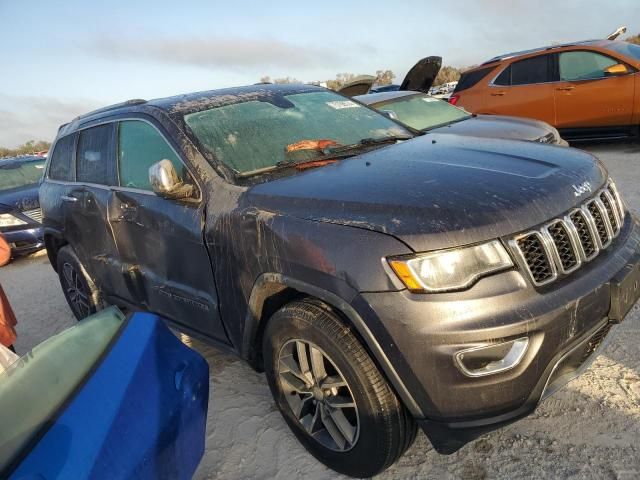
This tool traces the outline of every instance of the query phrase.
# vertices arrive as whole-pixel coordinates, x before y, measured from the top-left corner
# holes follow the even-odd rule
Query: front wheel
[[[70,246],[65,246],[58,251],[57,256],[57,271],[62,289],[69,306],[77,320],[81,320],[95,313],[102,308],[99,291],[92,279],[88,275],[84,267]]]
[[[320,302],[300,301],[286,305],[271,318],[265,332],[263,348],[266,375],[274,398],[285,420],[299,440],[315,457],[337,472],[357,477],[373,476],[392,465],[407,449],[415,439],[416,431],[415,422],[398,399],[366,351],[350,329],[334,312]]]

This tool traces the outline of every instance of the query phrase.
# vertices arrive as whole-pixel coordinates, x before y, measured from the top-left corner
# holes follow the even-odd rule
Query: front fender
[[[269,321],[263,314],[263,309],[268,298],[290,289],[301,294],[319,299],[335,309],[343,315],[355,329],[373,358],[405,405],[414,417],[423,418],[423,413],[388,356],[374,331],[379,335],[386,336],[386,331],[375,315],[370,317],[369,321],[374,321],[377,325],[370,325],[353,305],[361,303],[363,299],[358,292],[343,284],[340,289],[343,295],[338,295],[329,291],[297,279],[278,273],[265,273],[258,278],[252,290],[244,323],[245,328],[243,337],[242,356],[251,362],[257,360],[259,350],[261,323]]]

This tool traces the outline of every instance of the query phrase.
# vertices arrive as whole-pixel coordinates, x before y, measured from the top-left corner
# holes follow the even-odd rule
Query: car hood
[[[445,126],[430,130],[431,132],[444,133],[449,133],[473,136],[535,141],[551,133],[555,134],[554,129],[544,122],[516,117],[487,115],[477,115],[466,120],[453,123]]]
[[[594,191],[606,181],[606,171],[594,156],[575,149],[551,147],[543,144],[436,134],[430,134],[318,168],[253,186],[245,194],[246,207],[255,207],[274,213],[321,222],[327,222],[378,231],[395,236],[416,251],[425,251],[473,243],[513,234],[539,224],[564,212],[584,199],[576,196],[573,186],[589,182]]]
[[[365,75],[361,75],[349,82],[344,85],[336,91],[346,96],[353,97],[359,95],[363,95],[368,93],[376,80],[376,76]]]
[[[21,211],[39,208],[39,201],[38,196],[39,184],[24,187],[1,191],[0,192],[0,213],[5,213],[11,211]]]
[[[442,57],[436,56],[430,56],[420,60],[409,70],[399,88],[399,90],[405,90],[418,91],[427,93],[432,86],[440,70],[442,62]]]

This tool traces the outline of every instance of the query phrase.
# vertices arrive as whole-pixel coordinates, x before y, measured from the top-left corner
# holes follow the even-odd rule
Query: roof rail
[[[484,65],[498,61],[529,54],[545,51],[566,47],[581,45],[599,41],[600,40],[594,39],[586,40],[572,42],[562,43],[526,50],[502,54],[494,57],[484,62],[479,65]]]
[[[106,112],[128,106],[137,105],[143,104],[147,102],[147,100],[141,99],[131,99],[124,102],[119,103],[97,109],[81,115],[77,116],[73,121],[77,121],[78,120],[83,119],[96,114]]]

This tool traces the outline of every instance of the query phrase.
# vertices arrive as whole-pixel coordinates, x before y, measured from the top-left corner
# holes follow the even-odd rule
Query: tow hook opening
[[[496,374],[513,368],[519,364],[523,358],[527,350],[529,343],[529,337],[523,337],[511,341],[488,345],[474,347],[458,351],[454,356],[457,368],[465,375],[471,377],[478,377]]]

